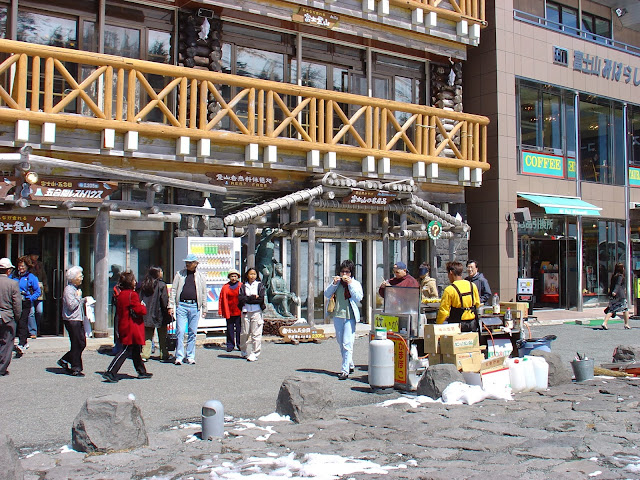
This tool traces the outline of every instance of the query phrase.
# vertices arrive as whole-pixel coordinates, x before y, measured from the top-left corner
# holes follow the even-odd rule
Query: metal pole
[[[383,257],[382,261],[383,265],[383,275],[385,279],[390,278],[390,274],[389,243],[389,217],[388,212],[382,212],[382,231],[383,253]]]
[[[255,268],[256,244],[256,226],[252,224],[247,227],[248,232],[247,239],[247,258],[246,265],[247,269],[250,268]]]
[[[408,265],[408,242],[405,236],[400,240],[401,254],[401,261]],[[405,212],[400,215],[400,222],[402,231],[407,231],[407,216]]]
[[[582,216],[577,216],[576,221],[577,243],[576,247],[577,267],[577,298],[576,307],[579,312],[583,311],[583,281],[582,277],[583,267],[583,251],[582,249],[583,237]],[[579,111],[580,106],[579,101],[579,91],[574,92],[574,112],[575,120],[574,122],[576,127],[575,132],[575,146],[576,176],[576,195],[581,199],[581,184],[582,180],[581,169],[581,165],[582,159],[580,158]]]
[[[95,233],[96,237],[95,242],[94,289],[93,293],[96,299],[95,312],[94,337],[100,338],[104,338],[108,336],[108,322],[109,288],[108,278],[109,268],[108,264],[109,244],[109,227],[110,223],[109,210],[105,209],[101,209],[98,214],[95,226]]]
[[[312,326],[315,326],[314,313],[314,307],[315,309],[314,301],[315,293],[314,286],[315,262],[316,227],[310,226],[308,229],[308,270],[307,303],[307,323]],[[308,211],[308,220],[310,221],[315,220],[315,207],[309,202]]]
[[[374,247],[374,240],[370,238],[364,241],[366,251],[365,264],[368,268],[364,269],[366,277],[363,284],[365,287],[365,315],[362,322],[371,324],[375,307],[376,290],[375,283],[376,266],[373,253]],[[366,229],[367,233],[371,233],[373,229],[373,214],[366,214]]]
[[[291,277],[290,279],[291,291],[300,296],[300,248],[301,240],[298,235],[292,235],[296,232],[292,232],[291,245]],[[300,211],[297,204],[291,205],[290,218],[290,222],[300,222]],[[297,310],[296,315],[297,318],[301,318],[301,306],[299,303],[296,307]]]
[[[631,230],[630,207],[630,197],[628,161],[629,157],[628,150],[631,142],[627,141],[624,144],[624,164],[625,212],[625,240],[626,244],[625,261],[627,296],[627,302],[629,306],[634,306],[632,291],[632,281],[631,246]],[[623,131],[626,139],[630,138],[627,136],[628,128],[628,106],[625,102],[623,105]],[[634,310],[630,308],[631,312]]]

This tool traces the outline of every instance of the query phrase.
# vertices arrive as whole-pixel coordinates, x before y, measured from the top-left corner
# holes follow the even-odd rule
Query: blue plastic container
[[[540,339],[532,339],[522,340],[518,341],[518,353],[519,357],[524,357],[525,355],[529,355],[532,350],[540,350],[548,352],[552,351],[551,350],[551,341],[555,340],[557,337],[553,335],[548,336]]]

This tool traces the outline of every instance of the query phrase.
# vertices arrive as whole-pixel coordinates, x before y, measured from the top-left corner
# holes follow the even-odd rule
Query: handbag
[[[168,351],[175,351],[177,344],[177,336],[175,328],[175,324],[170,323],[167,327],[166,342],[166,347]]]
[[[133,307],[131,304],[131,296],[133,292],[130,292],[130,300],[129,298],[130,303],[128,307],[129,311],[129,315],[131,319],[137,323],[141,323],[143,320],[143,316],[135,312]]]
[[[327,312],[329,313],[333,313],[335,309],[336,305],[336,297],[335,292],[330,298],[328,302],[327,308]]]

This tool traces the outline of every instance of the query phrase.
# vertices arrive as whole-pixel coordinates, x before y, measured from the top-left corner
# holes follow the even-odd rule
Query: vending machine
[[[226,321],[218,315],[218,300],[222,287],[228,280],[228,273],[231,268],[241,271],[241,239],[228,237],[177,237],[174,243],[174,268],[176,273],[185,267],[184,260],[188,254],[195,254],[198,260],[197,270],[204,275],[207,285],[207,299],[208,313],[205,319],[200,320],[198,330],[204,332],[226,327]]]

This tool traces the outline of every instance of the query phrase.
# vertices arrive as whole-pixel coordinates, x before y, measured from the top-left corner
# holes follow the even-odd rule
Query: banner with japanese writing
[[[73,200],[81,202],[100,203],[106,199],[118,189],[118,184],[115,182],[99,181],[73,180],[66,178],[42,178],[36,183],[30,186],[30,191],[29,200],[49,200],[62,201]]]
[[[49,222],[49,218],[44,216],[9,214],[0,214],[0,234],[35,234]]]
[[[210,183],[216,185],[241,187],[245,187],[265,189],[271,188],[274,183],[277,182],[277,178],[269,176],[259,175],[255,175],[247,171],[242,171],[235,173],[229,173],[207,172],[206,175],[211,178]]]

